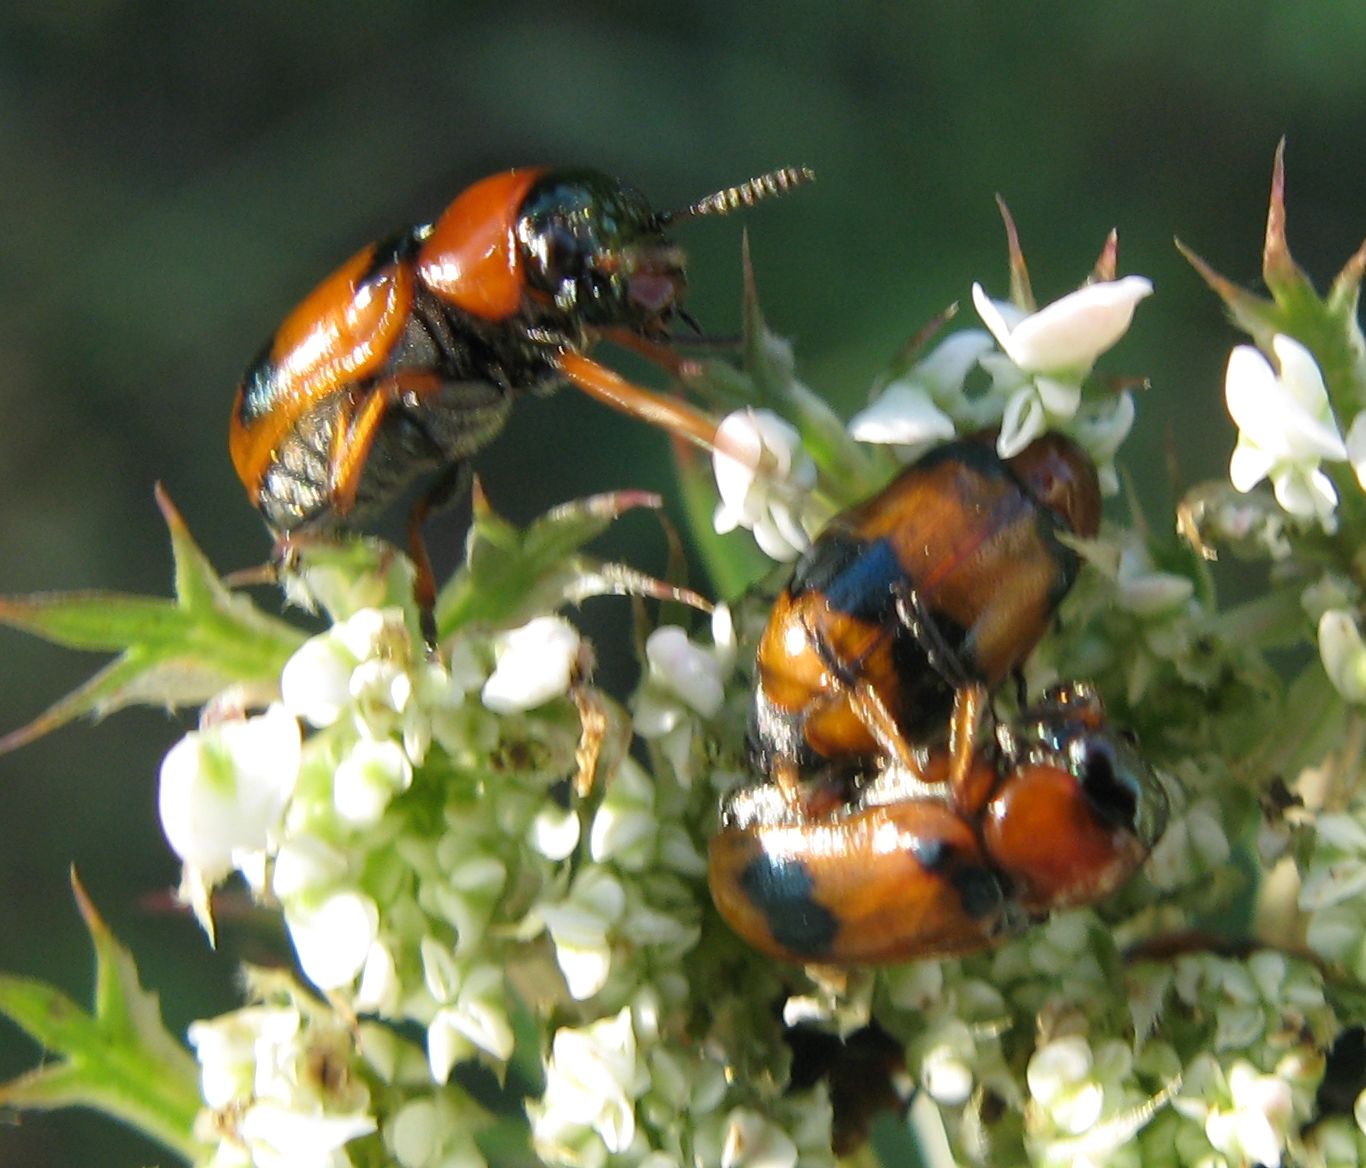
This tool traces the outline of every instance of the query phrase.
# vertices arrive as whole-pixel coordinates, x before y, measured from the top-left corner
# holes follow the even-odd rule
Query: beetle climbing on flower
[[[361,250],[311,292],[279,326],[245,374],[232,408],[229,441],[233,463],[249,496],[276,535],[326,529],[363,518],[419,474],[436,474],[409,514],[409,538],[421,607],[430,614],[436,590],[422,534],[423,518],[464,489],[469,479],[468,459],[500,432],[515,396],[547,393],[566,381],[614,407],[710,446],[715,426],[687,406],[629,384],[585,354],[600,337],[645,350],[665,340],[686,286],[683,255],[665,231],[685,219],[733,211],[811,180],[811,171],[789,166],[715,193],[677,212],[656,212],[638,191],[597,171],[531,167],[495,174],[468,187],[433,224],[409,228]]]

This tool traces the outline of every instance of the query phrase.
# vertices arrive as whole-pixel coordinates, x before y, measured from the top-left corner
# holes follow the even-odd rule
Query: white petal
[[[1273,458],[1259,446],[1252,444],[1241,435],[1230,458],[1229,475],[1231,484],[1240,492],[1248,492],[1269,475],[1274,464]]]
[[[723,682],[720,666],[713,655],[693,644],[682,629],[676,626],[663,626],[651,633],[645,646],[650,671],[704,717],[712,717],[718,712],[724,698]]]
[[[250,1145],[261,1145],[254,1150],[254,1164],[275,1164],[311,1168],[337,1164],[331,1155],[351,1140],[376,1131],[376,1121],[368,1115],[322,1115],[301,1113],[273,1103],[257,1102],[250,1107],[238,1126],[239,1135]],[[268,1160],[262,1158],[263,1151],[274,1155]]]
[[[316,727],[330,726],[337,720],[350,701],[349,682],[357,660],[336,637],[325,633],[309,639],[287,661],[281,673],[281,690],[284,703],[290,711]]]
[[[186,735],[164,758],[160,775],[159,810],[164,832],[176,853],[210,882],[219,879],[231,869],[233,852],[264,849],[295,787],[301,762],[301,736],[297,721],[282,706],[272,706],[264,715],[225,723]]]
[[[1045,430],[1045,414],[1037,395],[1031,386],[1017,391],[1008,401],[997,441],[997,454],[1004,459],[1010,459],[1022,451]]]
[[[540,617],[502,636],[496,650],[497,664],[494,672],[485,683],[481,695],[483,703],[488,709],[504,714],[532,709],[568,691],[580,646],[580,637],[575,627],[559,617]]]
[[[737,1107],[728,1117],[721,1158],[722,1168],[796,1168],[799,1159],[797,1146],[785,1132],[757,1112]]]
[[[756,470],[763,457],[764,443],[760,430],[758,411],[748,409],[734,412],[724,418],[717,428],[717,449],[713,457],[713,469],[721,502],[737,509],[743,509],[743,504],[754,482]]]
[[[1357,414],[1350,426],[1345,441],[1346,451],[1360,486],[1366,491],[1366,409]]]
[[[566,860],[578,845],[581,829],[579,817],[573,810],[550,806],[542,809],[533,822],[530,834],[531,845],[538,853],[555,862]]]
[[[1276,334],[1272,340],[1272,348],[1280,365],[1280,382],[1293,397],[1307,412],[1321,416],[1328,408],[1327,392],[1320,369],[1311,352],[1297,340],[1284,334]]]
[[[1025,316],[1021,311],[1008,303],[997,302],[991,299],[980,284],[975,282],[972,289],[973,301],[979,316],[990,331],[1003,351],[1010,355],[1012,322],[1007,320],[1008,312],[1017,324]]]
[[[1078,409],[1081,399],[1081,384],[1075,380],[1064,380],[1040,375],[1034,379],[1041,403],[1048,416],[1056,420],[1070,420]]]
[[[1127,331],[1138,303],[1153,291],[1152,282],[1140,276],[1127,276],[1118,280],[1089,284],[1063,297],[1028,317],[1012,330],[1009,345],[1003,345],[1007,353],[1022,368],[1032,372],[1088,371],[1099,355],[1113,346]]]
[[[1284,473],[1273,473],[1273,484],[1277,501],[1285,511],[1301,518],[1316,518],[1326,523],[1331,520],[1337,501],[1337,493],[1327,475],[1317,468],[1306,474],[1295,468]]]
[[[955,428],[952,419],[934,403],[923,388],[900,381],[888,387],[873,404],[856,414],[849,424],[849,433],[855,440],[872,443],[920,446],[946,441],[954,436]]]
[[[412,766],[400,745],[392,740],[375,741],[360,738],[337,764],[334,774],[333,800],[337,811],[343,820],[355,826],[367,826],[378,822],[391,799],[409,787],[412,779]]]
[[[286,905],[286,920],[303,972],[315,986],[323,990],[337,989],[349,985],[361,970],[378,932],[378,910],[370,898],[359,893],[347,891],[333,894],[316,906]]]
[[[915,365],[910,376],[912,380],[926,386],[934,397],[947,397],[960,393],[967,377],[982,356],[993,348],[992,336],[980,329],[963,329],[949,335],[926,356]]]
[[[1277,393],[1275,373],[1266,357],[1255,347],[1247,345],[1235,346],[1230,354],[1226,369],[1225,384],[1226,404],[1230,415],[1240,430],[1255,430],[1263,424],[1267,411],[1272,409]]]
[[[1366,646],[1353,616],[1348,610],[1338,609],[1324,612],[1319,621],[1317,632],[1320,654],[1328,677],[1346,700],[1358,703],[1366,702]]]

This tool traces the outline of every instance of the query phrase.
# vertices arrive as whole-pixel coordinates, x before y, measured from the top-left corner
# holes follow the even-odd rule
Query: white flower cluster
[[[1133,424],[1135,409],[1129,391],[1083,396],[1083,385],[1098,357],[1119,341],[1129,327],[1138,303],[1152,292],[1151,281],[1135,275],[1113,280],[1092,282],[1033,313],[989,298],[979,283],[972,286],[973,301],[986,328],[963,330],[948,335],[909,371],[885,386],[875,401],[851,420],[848,433],[858,441],[891,446],[904,462],[962,433],[999,426],[997,449],[1003,458],[1013,457],[1047,429],[1069,432],[1095,459],[1107,494],[1116,488],[1112,457]],[[727,416],[718,427],[714,471],[720,499],[713,524],[718,532],[749,528],[763,552],[780,562],[793,559],[807,546],[815,513],[809,502],[817,475],[794,427],[769,410],[746,409]],[[982,370],[990,384],[978,392],[969,385],[974,370]]]
[[[477,1059],[501,1072],[514,1053],[518,1020],[532,1010],[546,1062],[544,1095],[528,1102],[533,1144],[547,1164],[673,1164],[706,1147],[705,1162],[783,1167],[829,1160],[829,1110],[800,1097],[738,1089],[727,1077],[725,1045],[687,1047],[697,1005],[680,964],[697,943],[705,890],[705,858],[691,830],[716,798],[711,782],[694,782],[705,745],[698,727],[719,712],[736,651],[728,610],[716,610],[712,645],[695,644],[677,627],[659,628],[650,637],[634,728],[658,748],[662,778],[609,746],[596,791],[581,803],[571,795],[584,729],[570,695],[585,656],[578,632],[559,616],[542,616],[500,635],[457,637],[438,660],[416,646],[402,608],[359,608],[301,646],[282,670],[279,700],[260,715],[209,722],[174,746],[163,765],[161,803],[165,832],[184,863],[184,888],[209,926],[211,888],[237,871],[262,903],[278,905],[304,975],[340,1013],[297,994],[195,1025],[207,1108],[200,1128],[214,1146],[213,1168],[350,1164],[346,1143],[366,1136],[381,1141],[403,1168],[482,1163],[472,1135],[485,1120],[452,1077],[458,1065]],[[393,1026],[420,1027],[426,1040],[418,1051]],[[328,1072],[306,1081],[303,1070],[324,1064]]]
[[[1082,387],[1097,358],[1119,341],[1130,325],[1138,303],[1153,291],[1149,280],[1130,275],[1121,279],[1090,283],[1033,313],[989,298],[979,283],[973,285],[973,302],[988,331],[969,329],[950,334],[904,375],[888,384],[877,399],[850,422],[850,434],[860,441],[892,445],[906,461],[961,432],[999,426],[997,449],[1002,458],[1013,457],[1047,429],[1069,432],[1096,460],[1106,491],[1114,489],[1113,455],[1135,420],[1132,395],[1126,391],[1085,398]],[[982,392],[970,393],[969,377],[978,368],[986,374],[990,385]]]
[[[1314,1093],[1322,1073],[1322,1046],[1337,1030],[1319,972],[1311,964],[1265,950],[1239,961],[1202,952],[1127,964],[1122,978],[1107,960],[1104,925],[1089,910],[1057,914],[1021,939],[986,957],[909,966],[886,974],[888,1000],[914,1022],[906,1063],[917,1083],[939,1106],[961,1156],[975,1163],[1027,1162],[1044,1165],[1126,1166],[1153,1163],[1213,1163],[1212,1152],[1229,1162],[1277,1165],[1301,1154],[1299,1134],[1315,1111]],[[1019,1151],[990,1141],[984,1099],[1022,1116]],[[1032,1026],[1036,1034],[1021,1083],[1011,1062]],[[1364,1130],[1335,1137],[1349,1141],[1366,1137]]]

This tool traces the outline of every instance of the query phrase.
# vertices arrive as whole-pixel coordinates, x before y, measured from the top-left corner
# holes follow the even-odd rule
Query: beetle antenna
[[[814,180],[814,172],[808,167],[783,167],[711,194],[680,210],[659,213],[656,217],[656,225],[663,227],[679,220],[712,215],[724,215],[743,207],[749,207],[767,198],[784,194],[790,190]]]

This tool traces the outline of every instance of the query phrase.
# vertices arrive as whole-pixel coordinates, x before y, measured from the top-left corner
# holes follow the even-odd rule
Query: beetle
[[[800,799],[800,781],[824,775],[853,779],[891,760],[910,767],[912,746],[949,735],[957,782],[968,782],[973,743],[988,697],[1036,646],[1077,575],[1080,559],[1063,535],[1094,536],[1099,528],[1100,499],[1097,469],[1082,449],[1062,434],[1044,434],[1009,460],[998,457],[990,431],[937,447],[909,466],[873,498],[835,517],[800,558],[759,639],[749,734],[751,760],[758,772],[775,780],[791,802]]]
[[[819,812],[789,803],[773,782],[740,789],[724,800],[719,829],[710,843],[708,877],[713,900],[721,916],[739,936],[760,951],[791,961],[836,966],[866,965],[965,954],[991,947],[1055,909],[1096,903],[1125,883],[1141,865],[1166,827],[1167,799],[1161,782],[1130,740],[1107,724],[1098,695],[1088,684],[1075,682],[1053,688],[1032,708],[973,750],[969,801],[949,787],[947,750],[920,751],[913,774],[891,765],[855,795]]]
[[[683,255],[665,232],[679,221],[748,206],[810,180],[806,168],[781,168],[672,212],[656,212],[637,190],[598,171],[536,167],[509,170],[476,182],[456,198],[434,223],[403,229],[360,250],[305,297],[267,340],[237,389],[230,420],[229,447],[235,471],[277,538],[361,521],[419,475],[435,474],[409,515],[409,543],[418,572],[417,594],[429,625],[436,588],[421,529],[428,511],[454,498],[469,482],[468,458],[499,433],[516,396],[546,394],[566,381],[615,407],[708,445],[715,429],[699,412],[631,384],[586,355],[593,342],[605,336],[659,354],[687,283]]]

